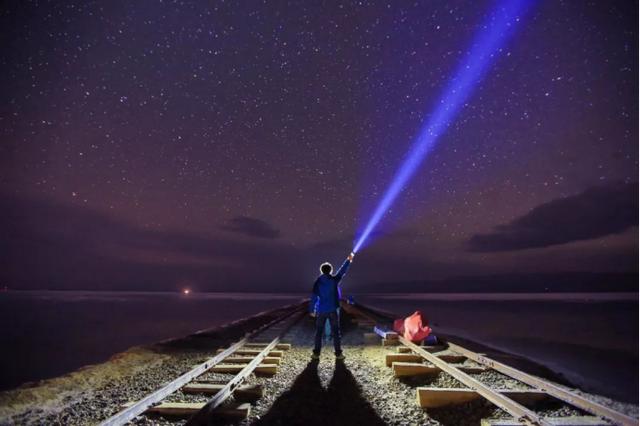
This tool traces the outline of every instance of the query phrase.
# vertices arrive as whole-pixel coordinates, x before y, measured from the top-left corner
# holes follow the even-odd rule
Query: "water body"
[[[638,396],[638,294],[402,294],[356,295],[357,301],[402,315],[408,315],[419,309],[428,317],[436,332],[456,335],[533,359],[563,374],[571,381],[590,391],[636,403]],[[133,346],[151,343],[209,328],[300,300],[305,294],[201,294],[106,292],[0,292],[0,348],[0,389],[9,389],[26,382],[58,376],[86,365],[104,362],[112,355]]]
[[[13,388],[25,382],[54,377],[69,372],[86,365],[104,362],[112,355],[134,346],[148,344],[175,337],[179,337],[301,300],[301,295],[247,294],[191,294],[147,292],[12,292],[0,293],[0,323],[2,327],[0,338],[0,389]]]

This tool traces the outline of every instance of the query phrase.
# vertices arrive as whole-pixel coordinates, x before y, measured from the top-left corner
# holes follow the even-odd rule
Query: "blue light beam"
[[[430,118],[420,131],[410,150],[395,175],[391,183],[381,199],[354,246],[353,252],[357,253],[363,246],[367,239],[413,176],[422,162],[434,147],[438,139],[445,131],[472,93],[475,87],[482,79],[508,39],[514,32],[516,27],[525,11],[535,0],[502,0],[498,4],[494,12],[488,17],[477,33],[470,50],[445,89]]]

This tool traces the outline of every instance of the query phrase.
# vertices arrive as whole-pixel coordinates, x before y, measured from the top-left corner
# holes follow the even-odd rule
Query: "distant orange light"
[[[184,289],[183,292],[183,294],[187,295],[190,294],[191,290],[190,292],[190,289]]]

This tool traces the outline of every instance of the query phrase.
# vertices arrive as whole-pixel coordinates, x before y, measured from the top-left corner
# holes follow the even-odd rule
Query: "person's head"
[[[326,263],[321,264],[320,269],[321,273],[325,274],[329,274],[331,273],[333,269],[332,265],[328,262],[324,262]]]

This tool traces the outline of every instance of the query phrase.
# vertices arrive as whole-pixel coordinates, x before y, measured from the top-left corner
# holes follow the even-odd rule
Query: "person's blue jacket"
[[[310,302],[310,311],[320,313],[326,313],[334,311],[339,307],[340,292],[339,287],[340,280],[343,278],[347,271],[351,262],[347,258],[335,275],[327,274],[321,274],[315,281]]]

